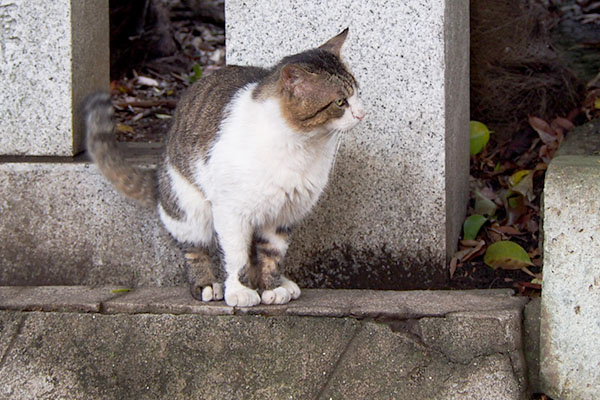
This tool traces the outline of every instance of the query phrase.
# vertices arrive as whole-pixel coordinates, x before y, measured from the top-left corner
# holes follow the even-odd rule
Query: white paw
[[[262,294],[262,303],[267,305],[272,304],[284,304],[288,303],[291,299],[291,293],[284,287],[280,286],[272,290],[265,290]]]
[[[202,291],[202,301],[204,302],[208,302],[213,300],[213,290],[212,286],[205,286]]]
[[[260,303],[261,299],[257,292],[244,286],[240,285],[236,285],[232,289],[226,286],[225,291],[225,301],[228,306],[247,307],[255,306]]]
[[[300,297],[301,291],[298,285],[294,282],[282,276],[282,278],[281,276],[282,282],[281,287],[285,288],[290,294],[290,295],[292,299],[296,299]]]
[[[213,283],[212,286],[205,286],[202,291],[202,302],[206,302],[222,300],[223,298],[223,284],[219,283]]]

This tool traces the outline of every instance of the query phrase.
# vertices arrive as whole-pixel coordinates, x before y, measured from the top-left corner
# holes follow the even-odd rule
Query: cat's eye
[[[335,104],[339,107],[343,107],[343,106],[347,105],[347,100],[344,98],[340,98],[335,100]]]

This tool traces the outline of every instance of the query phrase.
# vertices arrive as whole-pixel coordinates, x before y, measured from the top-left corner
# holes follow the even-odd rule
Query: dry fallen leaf
[[[124,133],[128,133],[132,134],[136,132],[135,131],[133,127],[121,123],[117,123],[116,126],[116,130],[119,132]]]
[[[542,142],[546,144],[554,142],[557,140],[557,136],[555,132],[548,123],[540,118],[533,116],[529,116],[529,122],[530,126],[538,133]]]

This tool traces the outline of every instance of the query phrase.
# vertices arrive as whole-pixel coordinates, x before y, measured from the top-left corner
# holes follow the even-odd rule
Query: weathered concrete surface
[[[468,41],[468,0],[425,0],[388,2],[339,0],[332,1],[228,0],[226,4],[227,63],[272,66],[284,56],[317,46],[348,26],[350,30],[342,53],[360,84],[361,96],[367,110],[367,118],[343,139],[329,188],[315,211],[297,231],[289,251],[288,266],[298,267],[294,275],[313,286],[361,288],[365,285],[380,289],[421,289],[444,284],[446,257],[454,252],[464,215],[468,192]]]
[[[3,111],[3,118],[0,127],[0,155],[45,155],[72,156],[83,149],[82,131],[79,125],[80,103],[86,95],[95,90],[108,89],[109,77],[109,42],[108,0],[83,1],[61,0],[50,1],[41,0],[3,1],[0,5],[0,107]]]
[[[106,181],[94,165],[81,156],[69,161],[63,160],[4,158],[0,164],[0,266],[0,285],[125,285],[129,287],[141,285],[174,285],[183,284],[184,261],[180,251],[160,223],[156,212],[139,207],[120,196]],[[137,146],[129,146],[132,150],[132,159],[151,168],[157,151],[151,146],[142,151]]]
[[[600,334],[600,222],[598,215],[600,208],[600,157],[597,152],[599,148],[600,124],[596,121],[570,133],[565,146],[550,164],[545,178],[543,219],[544,247],[544,275],[540,321],[540,368],[542,389],[551,397],[563,400],[580,399],[596,399],[600,390],[600,347],[597,342]]]
[[[17,313],[4,312],[0,312],[0,366],[2,365],[7,351],[16,337],[24,320],[25,315]]]
[[[139,289],[127,292],[105,288],[93,288],[96,297],[110,294],[115,297],[102,302],[100,313],[0,311],[0,399],[121,399],[188,398],[301,399],[359,398],[380,399],[527,399],[525,377],[520,358],[520,312],[526,300],[509,296],[505,291],[456,292],[456,297],[436,296],[435,292],[409,293],[405,300],[412,297],[425,304],[418,310],[431,315],[417,315],[413,309],[404,317],[395,309],[381,308],[382,319],[376,314],[363,314],[360,320],[341,313],[354,291],[310,290],[284,310],[280,307],[257,308],[254,315],[217,303],[198,309],[183,289],[169,288]],[[90,297],[82,288],[64,287],[44,292],[37,288],[18,288],[24,293],[50,299],[64,292],[65,297]],[[390,292],[357,291],[355,300],[390,305],[401,298]],[[335,317],[322,315],[323,309],[313,312],[318,316],[300,315],[313,306],[324,303]],[[0,288],[0,309],[6,309],[7,295],[13,288]],[[165,311],[169,305],[182,314],[158,314],[160,303]],[[443,313],[443,308],[463,311]],[[293,304],[303,302],[303,306],[294,310]],[[27,296],[22,295],[21,300],[28,304]]]

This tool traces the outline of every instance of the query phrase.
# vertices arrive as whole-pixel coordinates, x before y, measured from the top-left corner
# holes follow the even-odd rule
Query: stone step
[[[202,304],[193,300],[184,288],[143,288],[128,290],[116,286],[77,287],[0,287],[0,399],[148,399],[152,398],[187,399],[191,398],[214,399],[363,399],[527,399],[527,390],[521,331],[522,311],[527,299],[513,296],[508,290],[472,291],[427,291],[305,290],[299,300],[280,306],[263,306],[246,309],[227,307],[224,303]]]
[[[600,331],[600,244],[600,120],[595,120],[570,132],[566,140],[549,166],[545,179],[543,215],[543,242],[544,272],[540,319],[540,382],[543,392],[555,399],[565,400],[584,399],[597,399],[600,392],[600,348],[597,343]]]

